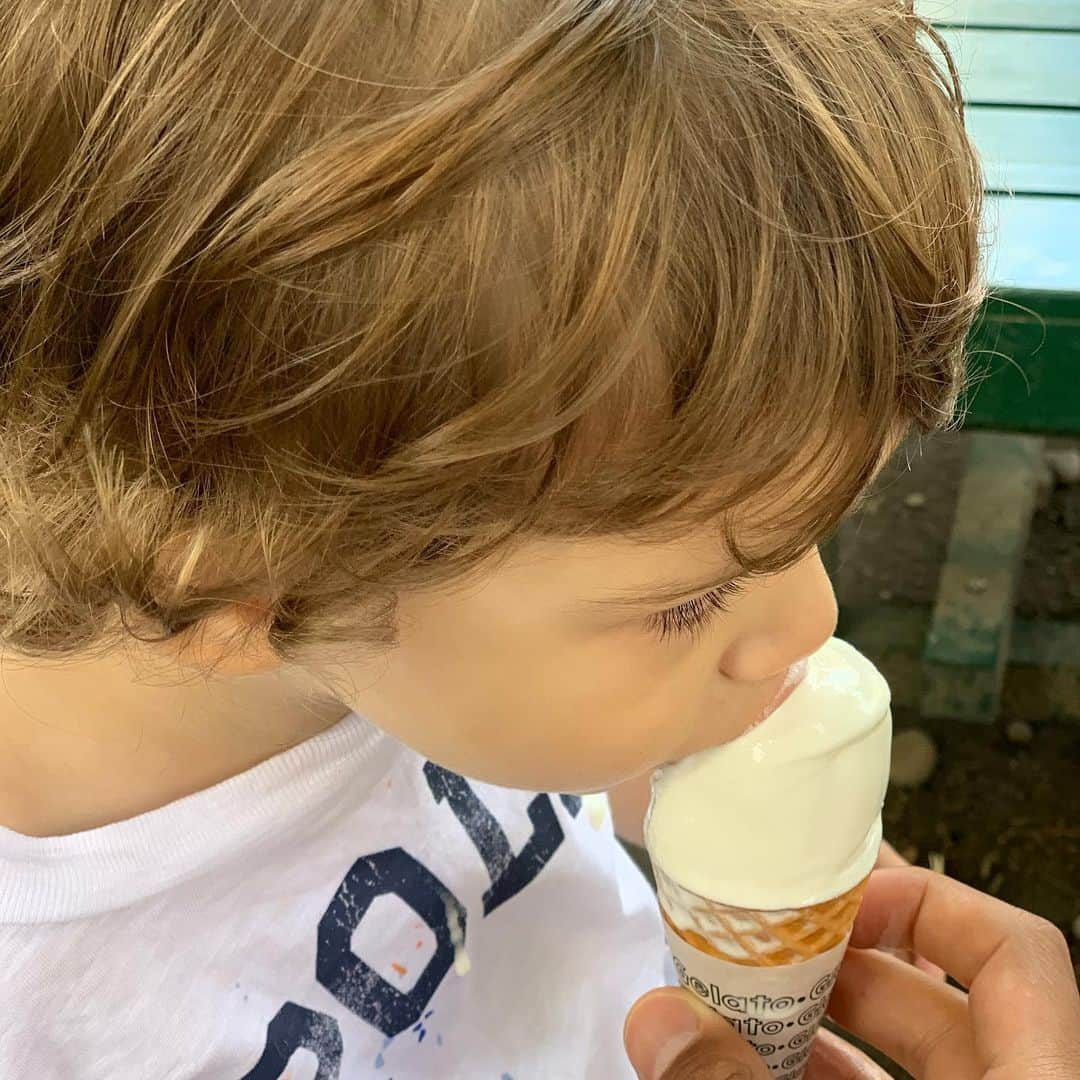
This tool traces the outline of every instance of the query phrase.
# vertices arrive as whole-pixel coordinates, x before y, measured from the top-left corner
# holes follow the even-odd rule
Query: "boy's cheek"
[[[519,609],[501,619],[489,609],[482,619],[467,601],[455,611],[436,605],[405,613],[400,642],[366,671],[358,664],[351,680],[358,693],[348,704],[418,752],[445,767],[476,779],[525,789],[573,792],[605,790],[670,758],[697,731],[713,675],[713,664],[701,656],[676,657],[635,628],[613,633],[566,634],[551,620],[529,618]]]
[[[388,655],[379,678],[365,682],[359,671],[352,680],[358,696],[349,704],[405,743],[445,767],[477,779],[518,787],[572,791],[603,789],[648,769],[683,741],[694,709],[687,700],[687,688],[676,684],[670,672],[647,656],[637,657],[590,642],[573,649],[538,635],[522,635],[516,641],[489,639],[487,643],[441,642],[434,638],[406,640]]]
[[[480,664],[441,673],[446,677],[436,682],[431,667],[424,681],[390,676],[383,681],[376,701],[356,701],[354,707],[403,742],[440,765],[475,779],[530,790],[581,792],[603,790],[639,774],[666,759],[687,740],[696,709],[673,687],[659,689],[637,684],[613,672],[597,672],[596,676],[576,682],[570,672],[539,678],[536,671],[512,672]]]
[[[460,772],[507,786],[581,794],[606,790],[646,771],[671,755],[672,734],[666,718],[629,708],[608,707],[602,711],[591,707],[585,698],[576,709],[573,702],[563,700],[556,709],[544,701],[521,701],[509,723],[505,712],[487,713],[487,723],[479,726],[474,718],[460,718],[462,738],[446,751],[462,757]]]

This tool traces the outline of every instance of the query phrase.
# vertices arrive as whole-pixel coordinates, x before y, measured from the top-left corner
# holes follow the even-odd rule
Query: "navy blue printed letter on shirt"
[[[459,945],[465,945],[466,911],[454,895],[432,872],[399,846],[359,858],[345,876],[318,924],[316,974],[318,981],[351,1012],[391,1038],[417,1022],[452,965],[456,954],[450,922],[460,931]],[[466,779],[429,761],[422,768],[435,803],[446,803],[483,861],[492,885],[483,894],[484,915],[488,915],[532,882],[565,839],[550,796],[537,794],[526,808],[533,834],[516,855],[502,827]],[[392,985],[352,950],[352,936],[375,899],[384,895],[396,895],[421,917],[435,935],[436,949],[410,991],[404,992]],[[338,1080],[343,1056],[342,1038],[337,1020],[287,1001],[269,1023],[265,1048],[258,1062],[241,1080],[280,1080],[296,1050],[309,1050],[318,1060],[317,1080]],[[558,796],[571,817],[577,818],[582,806],[581,797],[565,794]]]
[[[550,859],[565,838],[557,819],[550,797],[545,794],[537,795],[529,804],[527,812],[533,827],[533,833],[520,852],[514,855],[507,836],[493,815],[476,794],[467,780],[429,761],[424,764],[424,773],[436,802],[446,801],[462,825],[484,862],[493,884],[483,895],[484,915],[488,915],[530,883]]]
[[[316,969],[318,981],[349,1009],[388,1036],[395,1036],[416,1022],[454,961],[455,951],[448,920],[455,919],[464,943],[467,914],[454,895],[423,865],[401,848],[393,848],[358,859],[345,877],[319,924]],[[396,895],[411,907],[433,931],[436,943],[435,952],[409,992],[404,992],[391,985],[351,950],[351,936],[376,897],[389,894]]]
[[[316,1080],[339,1080],[343,1046],[338,1023],[331,1017],[302,1007],[292,1002],[286,1002],[269,1023],[265,1048],[258,1062],[241,1080],[279,1080],[297,1050],[304,1049],[313,1053],[317,1060]]]

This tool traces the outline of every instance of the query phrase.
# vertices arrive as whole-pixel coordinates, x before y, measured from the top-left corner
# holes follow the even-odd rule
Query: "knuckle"
[[[1028,913],[1025,919],[1026,926],[1024,935],[1026,947],[1035,951],[1039,954],[1045,956],[1068,955],[1068,944],[1062,931],[1051,922],[1039,916]]]
[[[1033,1080],[1071,1080],[1075,1075],[1075,1055],[1070,1052],[1063,1051],[1059,1053],[1048,1052],[1029,1059],[1026,1065],[1031,1070],[1030,1075]]]
[[[1062,930],[1058,927],[1049,922],[1045,922],[1045,943],[1048,950],[1063,955],[1069,955],[1069,948],[1067,940]]]

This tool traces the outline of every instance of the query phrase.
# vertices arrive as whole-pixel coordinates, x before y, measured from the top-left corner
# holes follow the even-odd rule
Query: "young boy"
[[[472,3],[207,0],[7,0],[0,14],[0,272],[3,694],[0,698],[0,1074],[7,1080],[628,1077],[620,1026],[632,1001],[667,978],[653,896],[583,793],[603,791],[746,729],[775,703],[790,668],[832,633],[836,607],[814,545],[851,506],[905,430],[948,421],[962,372],[962,341],[983,294],[978,272],[979,175],[951,80],[919,19],[894,0],[476,0]]]

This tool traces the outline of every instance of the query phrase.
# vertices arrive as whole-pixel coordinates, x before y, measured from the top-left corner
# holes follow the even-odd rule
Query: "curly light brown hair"
[[[977,240],[982,187],[948,50],[906,3],[883,0],[273,0],[4,0],[0,23],[0,636],[11,650],[49,656],[111,644],[126,632],[177,634],[227,603],[268,596],[274,645],[284,654],[314,642],[393,640],[393,596],[456,575],[521,536],[641,533],[726,521],[741,502],[811,455],[821,479],[776,532],[775,549],[741,553],[749,569],[780,566],[823,535],[854,501],[896,430],[949,423],[963,369],[963,341],[983,297]]]

